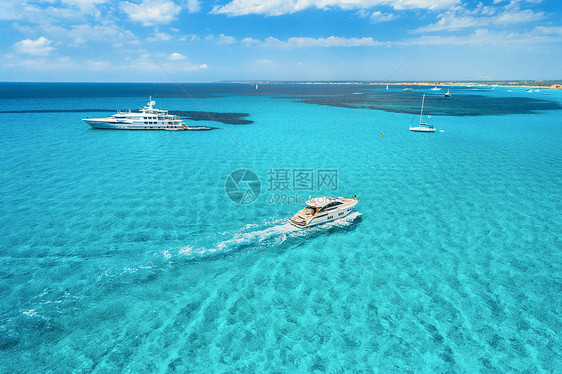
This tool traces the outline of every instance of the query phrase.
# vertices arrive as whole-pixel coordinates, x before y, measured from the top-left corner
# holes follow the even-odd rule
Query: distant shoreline
[[[517,87],[539,88],[548,89],[562,89],[562,81],[476,81],[403,81],[389,82],[367,81],[267,81],[254,81],[232,82],[229,83],[262,84],[292,84],[315,85],[327,84],[328,85],[351,85],[400,86],[440,86],[451,87],[455,86],[478,87],[490,87],[494,86]],[[225,84],[230,82],[221,82]]]
[[[514,87],[544,89],[562,89],[562,80],[547,80],[495,81],[391,81],[387,82],[379,81],[287,81],[262,80],[221,80],[223,81],[203,82],[179,82],[179,84],[218,84],[223,83],[227,84],[272,85],[286,84],[307,85],[358,85],[387,86],[426,87],[426,86],[457,87]],[[177,84],[170,82],[40,82],[0,81],[0,84],[102,84]]]

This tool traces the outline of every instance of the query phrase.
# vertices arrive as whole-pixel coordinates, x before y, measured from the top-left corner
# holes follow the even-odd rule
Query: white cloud
[[[532,32],[544,35],[557,35],[561,37],[562,37],[562,26],[537,26]]]
[[[219,44],[232,44],[236,43],[236,38],[235,38],[231,36],[227,36],[223,34],[221,34],[217,36],[213,35],[208,35],[205,39],[205,40],[210,41],[214,41],[218,43]]]
[[[2,6],[0,6],[0,20],[16,20],[24,18],[23,6],[19,0],[5,0],[2,2]]]
[[[61,0],[61,3],[79,8],[83,14],[93,14],[98,15],[100,14],[97,9],[97,5],[106,3],[110,0]]]
[[[55,49],[51,45],[52,41],[49,40],[42,36],[36,40],[26,39],[19,42],[15,43],[14,48],[18,53],[31,55],[38,56],[46,56]]]
[[[185,60],[186,58],[186,57],[179,53],[173,52],[175,53],[170,54],[169,59],[172,60]]]
[[[0,8],[0,20],[25,20],[33,24],[38,24],[42,25],[56,23],[61,20],[68,21],[82,20],[84,15],[93,15],[96,17],[101,17],[101,5],[108,3],[110,0],[62,0],[58,1],[46,0],[25,1],[19,0],[2,0]]]
[[[187,34],[182,36],[181,36],[177,39],[180,41],[195,41],[200,39],[199,36],[198,36],[194,34]]]
[[[447,9],[452,7],[460,3],[460,0],[388,0],[386,5],[391,5],[395,10],[414,9],[423,9],[430,10]]]
[[[257,61],[258,64],[273,64],[274,62],[274,61],[267,59],[262,59]]]
[[[385,45],[386,43],[379,42],[369,37],[357,38],[348,38],[333,36],[325,38],[295,37],[288,38],[285,42],[276,38],[269,37],[262,41],[250,38],[242,39],[242,43],[249,45],[257,45],[262,47],[281,48],[303,48],[326,47],[369,47]]]
[[[507,46],[511,48],[520,48],[524,49],[529,47],[547,43],[562,43],[562,27],[549,27],[539,26],[527,32],[514,32],[503,30],[476,29],[469,34],[460,36],[456,35],[443,36],[439,35],[423,36],[416,39],[394,42],[393,45],[399,45],[403,46],[414,45],[432,45],[443,46],[450,45],[483,46]]]
[[[378,6],[388,6],[397,9],[426,9],[430,10],[439,9],[447,9],[459,3],[461,0],[233,0],[225,5],[215,6],[211,13],[218,14],[225,14],[231,16],[236,16],[252,14],[261,14],[275,16],[295,13],[309,8],[326,9],[336,8],[348,10],[355,9],[369,9]]]
[[[167,23],[174,20],[181,10],[181,7],[169,0],[165,0],[153,1],[145,0],[140,4],[136,4],[126,1],[121,4],[121,9],[134,21],[143,23],[146,26],[161,23]]]
[[[114,24],[108,23],[110,24],[105,24],[93,25],[85,24],[73,26],[69,32],[66,32],[67,36],[73,37],[73,43],[80,45],[85,44],[92,41],[97,42],[103,42],[110,43],[114,46],[120,46],[124,44],[133,44],[137,42],[135,35],[131,31],[125,30]]]
[[[261,41],[253,38],[247,37],[248,38],[244,38],[241,42],[243,43],[241,44],[252,45],[258,45],[262,43]]]
[[[530,9],[521,9],[517,2],[513,1],[503,7],[497,7],[485,6],[480,2],[475,9],[470,10],[461,6],[455,7],[439,15],[439,21],[435,23],[413,30],[416,32],[430,32],[456,30],[474,27],[502,27],[507,25],[531,22],[540,20],[544,18],[544,12],[535,12]]]
[[[200,11],[202,9],[198,0],[187,0],[187,2],[185,5],[189,13],[196,13]]]
[[[395,15],[390,13],[386,13],[386,14],[379,11],[374,11],[369,17],[370,21],[375,23],[384,22],[386,22],[395,19],[396,17]]]
[[[269,37],[263,40],[248,38],[241,40],[243,44],[268,48],[318,48],[341,47],[381,47],[396,46],[400,47],[407,46],[424,46],[428,45],[439,46],[457,45],[478,46],[494,45],[501,46],[510,46],[519,44],[523,46],[535,45],[547,43],[562,43],[562,26],[538,26],[530,31],[522,32],[502,31],[479,28],[465,35],[426,35],[414,38],[392,41],[377,41],[369,37],[359,38],[346,38],[333,36],[326,38],[292,37],[285,40]],[[261,60],[257,62],[266,63],[270,60]]]
[[[172,39],[172,37],[170,34],[162,32],[155,30],[154,32],[154,36],[152,37],[148,37],[146,40],[150,42],[157,41],[168,41]]]

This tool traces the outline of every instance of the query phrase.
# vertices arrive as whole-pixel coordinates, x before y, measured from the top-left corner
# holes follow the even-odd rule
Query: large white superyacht
[[[102,129],[142,130],[167,130],[171,131],[178,130],[209,130],[209,127],[192,127],[188,126],[181,120],[179,116],[169,114],[167,110],[154,109],[155,101],[150,97],[148,104],[137,112],[127,111],[129,112],[118,112],[110,117],[100,118],[87,118],[83,120],[93,128]]]

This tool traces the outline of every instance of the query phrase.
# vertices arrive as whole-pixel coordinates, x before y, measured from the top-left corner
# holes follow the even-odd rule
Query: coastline
[[[562,81],[511,81],[391,81],[387,82],[375,81],[267,81],[265,80],[261,81],[258,80],[254,81],[232,82],[233,83],[256,84],[292,84],[315,85],[365,85],[384,86],[388,85],[395,86],[432,86],[453,87],[457,86],[474,87],[492,87],[496,86],[511,87],[515,87],[551,89],[562,89]]]

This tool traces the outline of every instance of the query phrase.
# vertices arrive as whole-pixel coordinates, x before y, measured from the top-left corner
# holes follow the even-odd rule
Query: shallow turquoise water
[[[189,99],[172,85],[74,85],[35,85],[24,90],[2,83],[0,111],[0,300],[0,366],[3,372],[94,371],[156,372],[303,371],[336,372],[561,372],[562,290],[561,218],[562,204],[562,92],[527,93],[522,88],[452,89],[454,104],[436,95],[428,97],[427,120],[443,132],[421,135],[406,130],[418,109],[415,104],[427,90],[417,89],[410,93],[391,87],[392,101],[380,89],[368,87],[335,88],[326,86],[310,88],[231,85],[186,85],[197,99]],[[205,121],[195,123],[219,128],[208,132],[139,132],[91,130],[80,118],[102,115],[84,109],[134,109],[144,105],[152,88],[158,92],[157,107],[173,110],[248,114],[251,125],[234,125]],[[273,200],[326,194],[359,197],[358,211],[343,221],[303,231],[293,230],[285,221],[302,206]],[[337,170],[338,191],[314,188],[310,190],[268,190],[271,170]],[[231,203],[223,187],[231,170],[249,168],[259,175],[263,188],[256,202],[242,206]],[[455,116],[457,112],[501,99],[503,113]],[[355,90],[363,92],[368,104],[343,102]],[[375,102],[387,110],[355,109]]]

